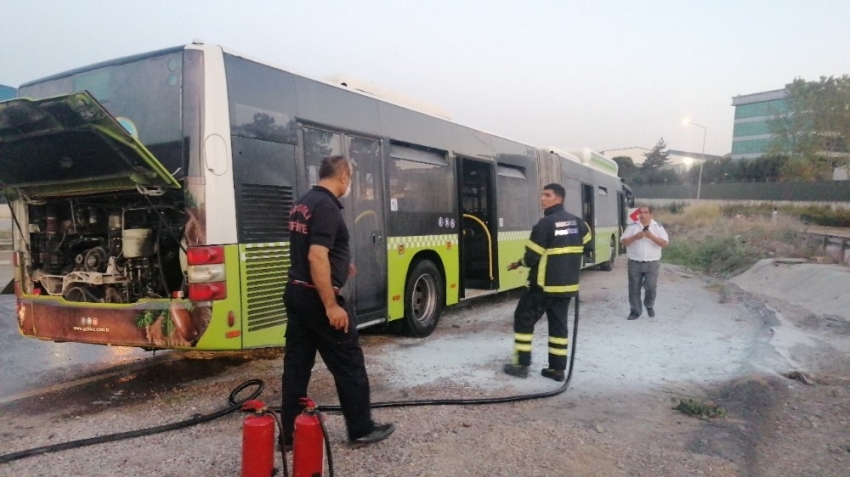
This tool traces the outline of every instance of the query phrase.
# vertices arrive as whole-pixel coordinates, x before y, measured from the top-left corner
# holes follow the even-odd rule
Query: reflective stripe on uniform
[[[554,255],[574,253],[577,254],[583,254],[584,250],[584,246],[569,246],[567,247],[562,247],[549,249],[546,251],[546,255]]]
[[[568,356],[568,349],[569,337],[564,337],[550,336],[548,340],[549,342],[549,346],[548,351],[550,355],[559,356]]]
[[[537,281],[536,281],[539,287],[546,283],[545,278],[546,274],[547,262],[548,262],[547,255],[544,254],[538,264],[538,272]]]
[[[588,243],[591,239],[591,233],[589,230],[588,233],[584,236],[583,241],[582,243],[584,244]]]
[[[579,284],[574,285],[556,286],[543,286],[542,289],[545,292],[554,293],[558,293],[577,292],[579,289]]]
[[[525,245],[527,245],[525,246],[538,254],[543,255],[546,249],[543,247],[537,244],[531,240],[528,240]]]
[[[515,333],[515,341],[526,342],[530,343],[533,339],[533,334]]]
[[[526,352],[530,353],[532,350],[532,346],[533,334],[527,333],[515,333],[514,337],[515,339],[514,350],[518,352]]]

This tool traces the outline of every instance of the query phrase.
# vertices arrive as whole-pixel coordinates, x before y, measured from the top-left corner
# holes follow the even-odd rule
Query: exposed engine
[[[146,198],[135,194],[78,198],[52,199],[29,204],[30,263],[27,270],[32,288],[41,290],[35,293],[63,296],[66,300],[81,302],[132,303],[144,298],[169,297],[184,287],[180,245],[185,219],[182,208],[169,201],[169,205],[163,205],[163,197]]]

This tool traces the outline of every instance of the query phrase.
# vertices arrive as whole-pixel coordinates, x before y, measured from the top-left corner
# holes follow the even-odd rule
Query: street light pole
[[[705,143],[707,131],[707,127],[687,120],[687,124],[688,124],[702,128],[704,133],[703,135],[702,152],[702,157],[700,163],[698,178],[698,186],[696,198],[698,202],[700,200],[701,186],[701,179],[703,168],[703,164],[705,160]]]

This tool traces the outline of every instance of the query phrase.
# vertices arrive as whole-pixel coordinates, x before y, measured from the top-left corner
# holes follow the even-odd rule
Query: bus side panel
[[[502,264],[499,270],[499,276],[500,292],[525,286],[528,281],[528,268],[521,267],[513,271],[507,271],[506,266],[521,259],[525,252],[525,246],[529,239],[531,231],[526,231],[500,232],[498,238],[498,263]]]
[[[446,306],[458,303],[459,299],[459,257],[458,236],[453,235],[444,235],[395,237],[387,237],[388,289],[388,320],[404,318],[404,295],[407,276],[415,257],[422,252],[435,252],[442,263],[437,265],[445,270],[444,285]]]
[[[596,260],[596,264],[602,264],[610,259],[611,252],[610,247],[612,236],[614,241],[614,253],[616,254],[618,239],[619,241],[619,230],[617,226],[610,227],[598,227],[594,239],[594,243]]]
[[[289,242],[249,244],[240,245],[240,260],[239,264],[241,279],[241,326],[243,334],[243,348],[252,348],[283,345],[286,320],[286,312],[282,301],[282,297],[290,266],[289,253]]]

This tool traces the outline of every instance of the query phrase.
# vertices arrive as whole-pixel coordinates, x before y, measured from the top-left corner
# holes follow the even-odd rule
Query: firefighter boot
[[[557,370],[549,368],[545,368],[547,369],[542,369],[541,374],[542,376],[556,381],[561,382],[565,381],[565,375],[564,370]]]
[[[529,374],[528,366],[524,366],[515,364],[509,364],[504,364],[503,371],[507,374],[514,376],[523,378],[527,378]]]

